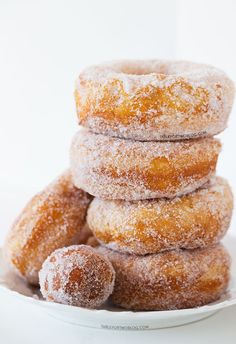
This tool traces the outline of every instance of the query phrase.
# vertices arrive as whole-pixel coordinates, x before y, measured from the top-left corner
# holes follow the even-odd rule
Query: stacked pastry
[[[110,258],[116,273],[115,287],[112,296],[112,302],[127,309],[146,310],[176,309],[199,306],[218,299],[226,290],[229,280],[230,258],[224,247],[219,243],[229,227],[233,204],[232,194],[228,183],[220,177],[215,177],[216,166],[221,144],[214,136],[225,129],[233,101],[234,87],[232,81],[221,71],[209,66],[185,62],[171,62],[159,61],[125,61],[96,66],[85,70],[79,77],[75,93],[79,122],[84,128],[77,133],[71,146],[71,170],[74,184],[96,197],[89,206],[87,223],[102,246],[98,250]]]
[[[128,309],[143,310],[175,309],[200,306],[220,298],[227,288],[230,275],[230,257],[220,242],[229,227],[233,204],[232,194],[228,184],[224,179],[214,176],[221,143],[213,136],[225,129],[233,101],[234,89],[232,81],[222,72],[212,67],[184,62],[152,61],[123,61],[89,68],[80,75],[75,93],[80,125],[84,127],[76,135],[71,146],[71,168],[31,199],[15,221],[7,238],[4,249],[6,259],[29,284],[40,285],[42,294],[47,300],[77,306],[92,308],[100,307],[110,295],[114,304]],[[101,245],[93,249],[94,240],[85,224],[86,217],[95,237]]]

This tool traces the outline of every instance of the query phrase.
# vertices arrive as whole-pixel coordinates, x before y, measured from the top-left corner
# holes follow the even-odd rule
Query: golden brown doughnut
[[[42,268],[39,273],[40,287],[42,294],[46,299],[48,301],[53,301],[59,303],[89,308],[94,308],[98,307],[104,303],[112,292],[114,287],[115,273],[111,264],[107,258],[96,251],[91,247],[83,245],[74,245],[72,246],[58,249],[49,256],[43,264]]]
[[[4,249],[6,258],[17,271],[31,284],[38,284],[38,273],[41,268],[43,262],[55,249],[77,243],[81,229],[85,223],[86,211],[92,197],[82,190],[77,188],[72,184],[70,171],[66,171],[44,190],[32,198],[15,221],[7,238]]]
[[[170,142],[144,142],[119,139],[92,133],[83,128],[75,136],[71,148],[71,170],[74,184],[78,187],[97,197],[107,199],[116,199],[135,200],[166,197],[170,198],[191,192],[206,183],[215,172],[217,160],[221,145],[219,141],[213,138],[208,138]]]
[[[207,247],[216,244],[225,234],[229,226],[232,214],[233,204],[233,197],[229,184],[221,177],[213,178],[210,183],[203,188],[197,190],[187,195],[169,200],[165,199],[144,200],[140,201],[103,200],[95,198],[89,206],[87,217],[87,221],[95,236],[101,244],[105,245],[109,248],[119,251],[142,255],[153,253],[159,253],[163,251],[181,248],[190,249]]]
[[[212,136],[224,130],[227,124],[227,119],[232,107],[234,95],[234,85],[224,72],[211,66],[184,61],[148,60],[144,61],[130,60],[124,60],[91,67],[83,71],[79,77],[76,85],[75,96],[79,123],[97,133],[123,138],[145,141],[176,140]]]
[[[230,257],[227,251],[222,245],[219,244],[209,248],[190,250],[177,250],[162,252],[164,253],[142,256],[129,255],[110,250],[104,247],[99,247],[98,251],[101,252],[109,258],[116,272],[115,286],[111,299],[115,305],[132,310],[166,310],[198,307],[214,301],[220,298],[227,288],[230,277]]]

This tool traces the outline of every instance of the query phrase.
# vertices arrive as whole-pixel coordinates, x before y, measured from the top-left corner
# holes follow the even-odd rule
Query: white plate
[[[20,278],[7,271],[3,263],[2,255],[0,255],[0,295],[7,292],[11,297],[15,297],[25,302],[29,302],[34,305],[42,308],[42,310],[54,317],[73,324],[89,327],[108,329],[125,330],[142,330],[153,329],[177,326],[193,322],[207,317],[213,314],[219,310],[227,307],[236,304],[236,238],[231,236],[226,236],[224,242],[230,253],[232,258],[232,275],[231,282],[228,293],[216,302],[201,307],[189,309],[165,311],[157,311],[137,312],[127,311],[106,305],[101,309],[97,310],[93,310],[59,304],[43,301],[39,290],[29,286]]]

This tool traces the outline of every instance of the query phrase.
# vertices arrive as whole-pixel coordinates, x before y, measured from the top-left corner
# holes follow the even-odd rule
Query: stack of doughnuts
[[[233,205],[233,196],[227,181],[215,175],[217,161],[221,148],[221,142],[213,136],[225,130],[234,99],[234,86],[231,80],[221,71],[211,66],[181,61],[173,62],[157,60],[149,61],[121,61],[88,68],[79,76],[76,86],[75,94],[79,124],[84,127],[75,135],[71,147],[71,171],[74,184],[95,197],[88,208],[87,223],[100,245],[97,250],[108,257],[116,272],[115,284],[111,299],[115,305],[131,310],[162,310],[195,307],[217,300],[226,290],[229,280],[230,260],[229,255],[220,242],[229,227]]]
[[[229,228],[233,207],[233,196],[227,181],[215,174],[221,143],[214,136],[226,128],[234,97],[234,84],[222,71],[210,66],[180,61],[174,62],[157,60],[143,61],[120,61],[92,67],[81,73],[76,84],[75,97],[80,128],[72,141],[70,155],[70,168],[43,190],[32,198],[15,221],[5,242],[4,253],[7,262],[29,283],[40,287],[43,297],[48,301],[90,308],[98,308],[109,298],[114,305],[131,310],[164,310],[197,307],[219,299],[227,289],[230,277],[230,255],[220,242]]]

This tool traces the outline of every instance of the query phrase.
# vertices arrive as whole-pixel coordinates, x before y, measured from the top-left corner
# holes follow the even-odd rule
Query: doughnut
[[[123,60],[90,67],[84,70],[80,75],[76,83],[75,92],[75,98],[79,123],[94,132],[116,137],[145,141],[166,141],[212,136],[226,129],[228,117],[232,107],[235,92],[233,83],[224,72],[212,66],[183,61],[149,60],[144,61],[130,60]]]
[[[92,133],[85,129],[81,129],[75,136],[71,146],[70,160],[71,170],[73,181],[76,186],[99,198],[108,199],[113,199],[136,200],[165,197],[170,198],[188,193],[203,185],[214,174],[218,156],[221,146],[220,142],[216,139],[212,138],[205,138],[172,142],[144,142],[120,139]]]
[[[74,245],[72,246],[58,249],[51,254],[42,265],[42,268],[39,273],[40,287],[42,294],[46,300],[64,304],[88,308],[94,308],[98,307],[104,303],[112,292],[114,287],[115,273],[113,268],[108,259],[91,247],[83,245]]]
[[[142,255],[161,252],[180,248],[187,249],[191,249],[207,247],[215,244],[219,242],[226,232],[229,226],[232,214],[233,204],[233,196],[230,188],[228,184],[224,179],[219,177],[215,178],[213,177],[209,184],[187,195],[171,199],[158,199],[137,201],[107,200],[103,200],[96,198],[90,204],[87,215],[87,221],[95,236],[100,243],[112,249],[133,254]]]
[[[162,253],[143,256],[130,255],[123,253],[116,252],[104,247],[99,247],[97,250],[107,256],[111,262],[115,270],[116,274],[115,285],[111,300],[115,305],[132,310],[172,310],[177,309],[190,308],[204,305],[219,299],[227,289],[230,277],[230,256],[224,247],[220,244],[207,248],[191,250],[179,250],[167,251]]]
[[[41,192],[34,196],[29,202],[18,217],[13,225],[5,243],[4,252],[5,258],[15,269],[19,273],[31,284],[38,285],[38,273],[44,261],[55,249],[77,243],[79,239],[79,234],[85,222],[87,208],[90,202],[91,198],[87,193],[80,189],[78,189],[72,184],[70,171],[66,171],[52,183]]]

